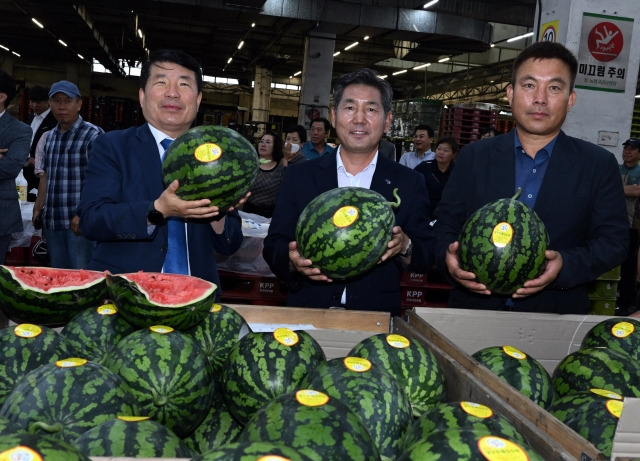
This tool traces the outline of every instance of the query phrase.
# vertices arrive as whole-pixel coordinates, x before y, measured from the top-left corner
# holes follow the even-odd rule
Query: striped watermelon
[[[17,323],[28,323],[52,326],[61,326],[85,308],[102,303],[107,296],[106,277],[104,273],[95,271],[63,269],[44,267],[28,267],[0,266],[0,308],[6,315],[10,319]]]
[[[129,323],[138,328],[145,328],[156,325],[163,325],[182,330],[190,329],[204,319],[214,303],[217,286],[210,282],[196,277],[185,275],[161,273],[138,272],[114,275],[108,274],[107,281],[110,296],[118,311]]]
[[[395,379],[385,371],[372,365],[369,360],[358,357],[343,357],[323,362],[310,372],[303,381],[301,387],[320,391],[342,402],[359,417],[375,442],[382,459],[393,460],[399,452],[402,439],[412,420],[411,404],[408,397]]]
[[[87,430],[105,421],[120,415],[133,415],[137,413],[137,403],[127,385],[120,377],[101,365],[78,358],[68,358],[39,367],[27,374],[15,387],[0,410],[0,415],[19,424],[22,429],[39,434],[49,434],[70,443]]]
[[[574,352],[565,357],[557,366],[552,375],[552,382],[559,396],[563,396],[577,392],[588,391],[593,388],[608,390],[626,397],[640,397],[640,363],[632,359],[627,355],[608,348],[596,347],[598,348],[585,348]]]
[[[74,347],[77,355],[97,363],[102,363],[110,350],[122,338],[133,332],[135,328],[120,315],[114,304],[104,304],[97,307],[91,307],[81,312],[65,325],[60,334]]]
[[[599,389],[562,396],[547,410],[553,415],[598,448],[608,459],[611,454],[613,440],[623,405],[623,398],[618,394]]]
[[[52,436],[33,434],[16,434],[12,435],[0,433],[0,460],[15,461],[29,460],[38,461],[39,459],[43,461],[91,461],[90,458],[81,453],[71,444],[58,439]]]
[[[312,261],[314,267],[320,268],[323,274],[333,279],[343,279],[359,275],[373,268],[387,249],[387,244],[391,239],[395,218],[392,206],[399,206],[400,198],[396,204],[390,203],[379,193],[369,189],[357,187],[341,187],[324,192],[308,203],[298,219],[296,229],[296,239],[298,251],[303,257]]]
[[[236,204],[250,189],[257,176],[259,167],[258,156],[252,144],[238,132],[222,126],[203,125],[190,129],[175,139],[167,150],[163,162],[163,179],[166,186],[175,180],[179,180],[178,196],[184,200],[211,199],[211,206],[217,206],[223,211]]]
[[[549,237],[544,224],[535,211],[516,199],[521,193],[520,187],[512,199],[499,199],[484,206],[472,214],[464,224],[459,237],[458,255],[460,267],[475,274],[478,280],[494,293],[511,295],[526,282],[539,276],[546,266],[545,251],[549,244]]]
[[[293,331],[287,328],[279,328],[272,332],[251,332],[239,340],[231,350],[224,368],[223,385],[223,394],[229,409],[239,422],[244,424],[260,408],[274,398],[287,392],[296,390],[306,374],[326,359],[323,350],[313,337],[303,330]]]
[[[486,406],[477,403],[465,401],[438,403],[412,423],[402,442],[402,448],[406,450],[434,432],[441,432],[449,430],[462,430],[483,431],[520,443],[526,443],[526,439],[508,419]]]
[[[6,328],[0,330],[0,382],[0,404],[1,406],[14,387],[27,373],[43,365],[72,355],[73,347],[67,340],[56,331],[47,327],[30,324],[21,324],[14,327]]]
[[[115,346],[105,359],[105,366],[118,375],[128,384],[138,403],[142,415],[149,416],[182,437],[194,430],[205,417],[212,402],[214,387],[213,379],[206,358],[197,344],[185,334],[166,326],[154,326],[149,328],[138,330],[124,338]]]
[[[411,446],[398,457],[395,461],[417,461],[438,460],[473,461],[502,460],[545,461],[542,457],[533,450],[529,445],[500,436],[495,435],[485,430],[467,430],[451,429],[446,431],[434,432]]]
[[[344,460],[361,461],[376,461],[380,459],[375,443],[358,416],[353,413],[347,405],[321,392],[305,389],[285,393],[274,399],[253,415],[246,425],[240,437],[240,442],[280,442],[297,450],[315,461],[340,461]]]
[[[585,336],[581,344],[581,348],[596,347],[607,347],[626,354],[635,360],[640,362],[640,321],[630,317],[626,318],[613,317],[604,320],[592,327]]]
[[[193,457],[191,461],[310,461],[313,459],[304,455],[298,451],[279,442],[245,442],[243,443],[234,443],[224,445],[213,451]]]
[[[490,370],[501,379],[516,389],[525,396],[544,408],[551,404],[556,397],[556,392],[548,372],[536,359],[516,348],[508,346],[494,346],[483,348],[472,355],[473,358]]]
[[[376,366],[394,376],[409,398],[414,416],[419,416],[432,406],[445,400],[444,374],[438,364],[435,356],[427,347],[416,341],[397,334],[389,334],[381,333],[366,338],[353,347],[347,355],[366,358]]]
[[[13,435],[21,433],[26,433],[28,432],[18,424],[9,420],[8,418],[0,416],[0,435]]]
[[[133,417],[119,416],[119,417],[106,421],[88,430],[75,440],[73,444],[79,451],[88,456],[95,457],[165,458],[191,458],[194,454],[178,436],[166,427],[148,417]]]

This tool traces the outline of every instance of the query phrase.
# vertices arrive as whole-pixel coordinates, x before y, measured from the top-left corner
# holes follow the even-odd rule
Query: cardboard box
[[[552,373],[556,366],[566,355],[579,349],[582,339],[589,330],[606,317],[587,315],[565,315],[427,308],[416,308],[408,314],[408,321],[414,325],[418,322],[424,324],[418,328],[436,338],[445,345],[444,350],[479,379],[517,408],[523,416],[541,427],[549,437],[565,447],[577,460],[607,459],[581,436],[582,444],[566,434],[577,434],[547,412],[517,392],[513,393],[514,389],[468,356],[483,348],[498,345],[511,345],[539,360],[548,372]],[[626,398],[614,440],[611,459],[640,459],[640,399]]]

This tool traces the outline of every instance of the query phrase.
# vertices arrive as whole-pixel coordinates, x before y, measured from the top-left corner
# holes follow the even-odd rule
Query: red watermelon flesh
[[[204,298],[214,292],[216,288],[215,284],[196,277],[176,274],[152,273],[139,272],[126,274],[128,280],[137,284],[139,289],[145,293],[149,301],[156,305],[169,306],[181,306],[185,304],[185,300],[196,300]]]
[[[99,283],[105,280],[105,273],[101,272],[85,270],[63,269],[40,267],[4,266],[11,273],[13,277],[23,288],[27,288],[31,290],[45,293],[46,292],[67,291],[72,288],[85,288],[93,284],[92,282]]]

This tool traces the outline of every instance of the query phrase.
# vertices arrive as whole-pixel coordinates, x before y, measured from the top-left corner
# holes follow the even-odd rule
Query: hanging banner
[[[628,70],[630,49],[634,19],[615,16],[609,16],[584,12],[583,17],[578,58],[579,65],[575,88],[620,93],[624,93],[626,84],[626,75]]]

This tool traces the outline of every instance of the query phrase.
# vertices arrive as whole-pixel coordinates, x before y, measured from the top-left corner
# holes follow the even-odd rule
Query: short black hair
[[[436,144],[436,147],[441,144],[446,143],[450,145],[453,152],[455,154],[458,152],[459,148],[457,141],[452,137],[443,137],[438,140]]]
[[[305,143],[307,140],[307,132],[305,127],[301,125],[290,125],[284,130],[285,136],[289,133],[297,133],[300,139],[301,143]]]
[[[573,53],[560,43],[547,41],[542,41],[534,43],[523,50],[515,59],[513,63],[512,70],[511,85],[515,86],[515,79],[519,68],[528,59],[538,60],[549,59],[558,59],[565,63],[569,69],[570,73],[570,91],[573,91],[578,68],[578,62]]]
[[[331,128],[331,124],[328,119],[321,117],[311,119],[310,126],[314,124],[312,123],[318,122],[322,122],[324,126],[326,132],[329,132]]]
[[[388,81],[379,77],[379,74],[374,70],[367,68],[363,68],[353,72],[340,76],[334,85],[333,96],[334,107],[338,107],[341,101],[345,88],[351,85],[358,84],[375,87],[380,91],[384,113],[385,115],[392,111],[392,107],[393,91],[391,86]]]
[[[430,138],[433,138],[435,134],[434,130],[430,125],[424,124],[420,124],[415,127],[414,132],[414,136],[418,130],[427,131]]]
[[[272,131],[267,131],[259,138],[262,139],[266,135],[272,136],[274,142],[273,147],[272,155],[274,160],[278,163],[283,157],[283,143],[281,138],[276,132]]]
[[[49,100],[48,92],[49,94],[49,88],[43,86],[35,85],[30,88],[28,94],[30,101],[38,102],[47,101]]]
[[[9,105],[15,96],[17,92],[16,83],[12,76],[0,68],[0,93],[3,93],[7,95],[7,98],[4,104],[5,108]]]
[[[194,72],[196,80],[198,93],[202,92],[203,80],[203,76],[202,69],[197,60],[188,54],[178,50],[166,49],[161,49],[151,53],[148,60],[142,66],[140,77],[140,88],[144,90],[147,82],[150,76],[150,72],[151,66],[158,63],[167,62],[179,65]]]

